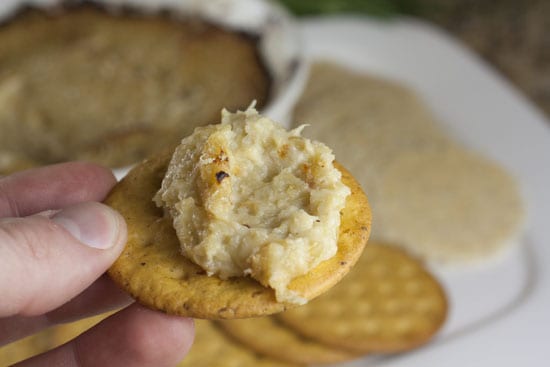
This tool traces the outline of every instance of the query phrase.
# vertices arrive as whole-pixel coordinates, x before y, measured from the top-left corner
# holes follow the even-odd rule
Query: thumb
[[[32,316],[42,314],[56,308],[65,303],[89,286],[95,280],[114,262],[122,250],[126,241],[126,225],[121,216],[110,208],[100,203],[88,202],[68,207],[54,214],[44,213],[24,218],[5,218],[0,220],[0,293],[2,297],[0,304],[0,317],[17,315]]]

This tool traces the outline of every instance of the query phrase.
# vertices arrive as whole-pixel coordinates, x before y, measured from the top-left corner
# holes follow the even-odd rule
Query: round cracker
[[[390,246],[371,242],[357,264],[344,280],[331,290],[307,305],[289,310],[276,316],[282,322],[305,336],[334,347],[360,353],[374,352],[379,353],[401,352],[420,345],[428,341],[443,324],[447,313],[447,303],[444,291],[440,285],[424,268],[421,263],[401,250]]]
[[[271,359],[267,357],[260,356],[229,338],[211,322],[206,320],[195,320],[195,339],[191,350],[178,367],[262,367],[297,367],[297,365]]]
[[[328,62],[317,62],[313,64],[308,82],[304,92],[294,109],[293,119],[295,127],[305,123],[310,125],[302,131],[304,136],[323,142],[332,148],[339,161],[348,169],[364,188],[369,195],[374,213],[378,211],[372,194],[379,188],[379,175],[394,158],[411,150],[437,147],[442,144],[448,144],[449,140],[432,114],[415,92],[403,84],[381,77],[353,71],[343,66]]]
[[[128,229],[128,239],[125,249],[109,271],[113,280],[145,306],[171,314],[205,319],[225,319],[261,316],[280,312],[295,305],[276,302],[274,290],[265,287],[249,277],[237,277],[223,280],[215,276],[207,276],[204,270],[180,254],[180,244],[169,218],[163,216],[163,211],[153,203],[152,198],[159,188],[171,156],[167,153],[143,162],[132,170],[109,194],[106,203],[120,212],[126,221]],[[312,299],[332,287],[350,270],[362,253],[370,232],[371,214],[367,199],[359,185],[345,169],[338,166],[342,174],[342,180],[350,188],[351,193],[342,212],[337,252],[335,256],[323,262],[307,274],[296,278],[289,284],[289,288],[307,299]]]
[[[523,211],[522,202],[517,185],[511,176],[496,164],[476,154],[457,147],[449,147],[435,151],[416,151],[399,157],[388,166],[380,178],[381,183],[377,195],[377,202],[384,204],[377,206],[377,237],[395,243],[428,260],[449,264],[467,263],[486,259],[505,250],[517,237],[523,222]]]
[[[244,345],[258,353],[280,360],[292,363],[305,364],[319,364],[334,363],[354,359],[357,355],[340,349],[336,349],[320,343],[309,338],[303,337],[279,322],[273,317],[262,317],[260,318],[254,318],[234,320],[226,320],[217,322],[221,328],[232,337]]]

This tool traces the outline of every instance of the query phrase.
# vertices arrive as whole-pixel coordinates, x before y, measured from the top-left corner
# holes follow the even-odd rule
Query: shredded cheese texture
[[[299,304],[308,302],[300,295],[288,289],[291,280],[310,271],[320,263],[336,254],[341,211],[350,192],[349,188],[341,182],[341,174],[333,165],[334,157],[330,149],[323,144],[300,136],[303,126],[288,131],[267,118],[263,117],[252,107],[243,112],[231,113],[223,110],[221,124],[199,127],[176,148],[161,187],[153,200],[170,216],[181,244],[182,254],[200,266],[210,275],[216,275],[223,279],[238,276],[251,276],[263,285],[274,289],[278,301]]]

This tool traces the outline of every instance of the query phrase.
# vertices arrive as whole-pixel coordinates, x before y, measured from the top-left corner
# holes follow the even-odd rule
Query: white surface
[[[377,74],[404,82],[417,91],[456,139],[498,161],[518,178],[528,207],[528,220],[525,234],[510,252],[486,266],[452,271],[439,269],[434,269],[449,293],[451,309],[446,325],[431,344],[416,351],[392,357],[369,357],[349,363],[344,366],[449,366],[540,366],[550,359],[546,349],[550,348],[550,273],[545,266],[550,264],[550,150],[550,125],[532,105],[508,83],[474,55],[438,29],[414,20],[378,21],[366,18],[339,17],[307,20],[301,24],[307,54],[313,59],[328,59],[341,62],[355,69]]]

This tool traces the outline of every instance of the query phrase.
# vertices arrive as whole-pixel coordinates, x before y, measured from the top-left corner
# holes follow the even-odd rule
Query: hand
[[[170,316],[132,304],[132,300],[103,274],[119,255],[126,241],[126,224],[118,213],[97,201],[103,200],[116,181],[109,170],[92,164],[82,163],[66,163],[23,172],[0,179],[0,346],[55,324],[74,320],[126,306],[122,311],[118,312],[70,342],[51,351],[22,362],[20,366],[173,366],[184,357],[193,340],[193,322],[189,319]]]

